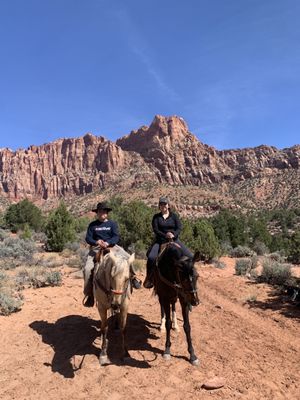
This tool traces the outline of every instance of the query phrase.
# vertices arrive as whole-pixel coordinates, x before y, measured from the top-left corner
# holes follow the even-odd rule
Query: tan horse
[[[123,358],[130,357],[126,346],[125,337],[125,332],[128,309],[131,292],[130,271],[130,266],[134,260],[134,254],[130,255],[123,249],[119,246],[115,246],[108,251],[105,255],[102,251],[97,254],[95,262],[95,268],[93,281],[94,295],[101,320],[101,326],[102,346],[99,359],[101,366],[110,363],[107,354],[107,349],[108,311],[112,309],[112,313],[116,313],[119,318],[119,327],[122,337]]]

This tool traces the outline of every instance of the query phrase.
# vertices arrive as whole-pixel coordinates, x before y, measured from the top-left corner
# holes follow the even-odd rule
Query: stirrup
[[[85,296],[85,298],[83,300],[83,306],[86,307],[93,307],[94,305],[94,297],[92,296]]]

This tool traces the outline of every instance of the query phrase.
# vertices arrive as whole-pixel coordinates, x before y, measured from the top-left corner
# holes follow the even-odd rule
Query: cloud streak
[[[177,101],[181,100],[179,95],[167,82],[162,73],[157,65],[153,60],[153,56],[149,56],[151,52],[143,37],[138,31],[131,18],[127,10],[123,8],[121,8],[115,11],[115,16],[119,22],[125,35],[130,50],[137,58],[141,64],[143,64],[149,76],[152,78],[162,95],[168,97],[169,100]]]

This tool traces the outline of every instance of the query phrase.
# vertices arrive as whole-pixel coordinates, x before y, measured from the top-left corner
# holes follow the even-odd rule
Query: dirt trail
[[[188,355],[183,329],[178,333],[172,332],[172,358],[170,362],[163,360],[161,354],[164,347],[165,335],[159,331],[159,308],[157,300],[145,288],[134,292],[128,322],[128,344],[132,359],[124,365],[119,361],[119,345],[111,346],[109,352],[113,364],[100,368],[98,361],[100,342],[98,338],[99,330],[99,319],[96,308],[88,310],[81,305],[82,282],[70,268],[64,270],[64,282],[62,287],[25,290],[25,304],[21,312],[0,319],[1,350],[0,367],[0,396],[1,400],[16,399],[91,399],[115,400],[122,399],[184,399],[190,396],[201,399],[242,399],[261,400],[300,399],[300,328],[300,309],[278,297],[268,286],[254,284],[233,274],[233,260],[225,259],[228,268],[221,270],[210,267],[199,267],[200,277],[199,291],[202,302],[191,314],[192,333],[195,350],[201,361],[200,367],[192,367],[187,360]],[[224,377],[227,383],[223,388],[215,391],[206,391],[200,387],[206,380],[215,376]],[[110,332],[111,343],[118,342],[118,333]],[[178,323],[182,326],[181,316]],[[252,299],[250,306],[247,300]]]

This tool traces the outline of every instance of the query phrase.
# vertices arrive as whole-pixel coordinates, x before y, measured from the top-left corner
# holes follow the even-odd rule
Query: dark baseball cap
[[[168,198],[166,197],[160,197],[159,200],[159,204],[169,204]]]
[[[106,210],[107,212],[112,211],[112,208],[109,207],[107,203],[108,202],[100,202],[98,203],[96,208],[91,211],[96,212],[97,212],[101,210]]]

